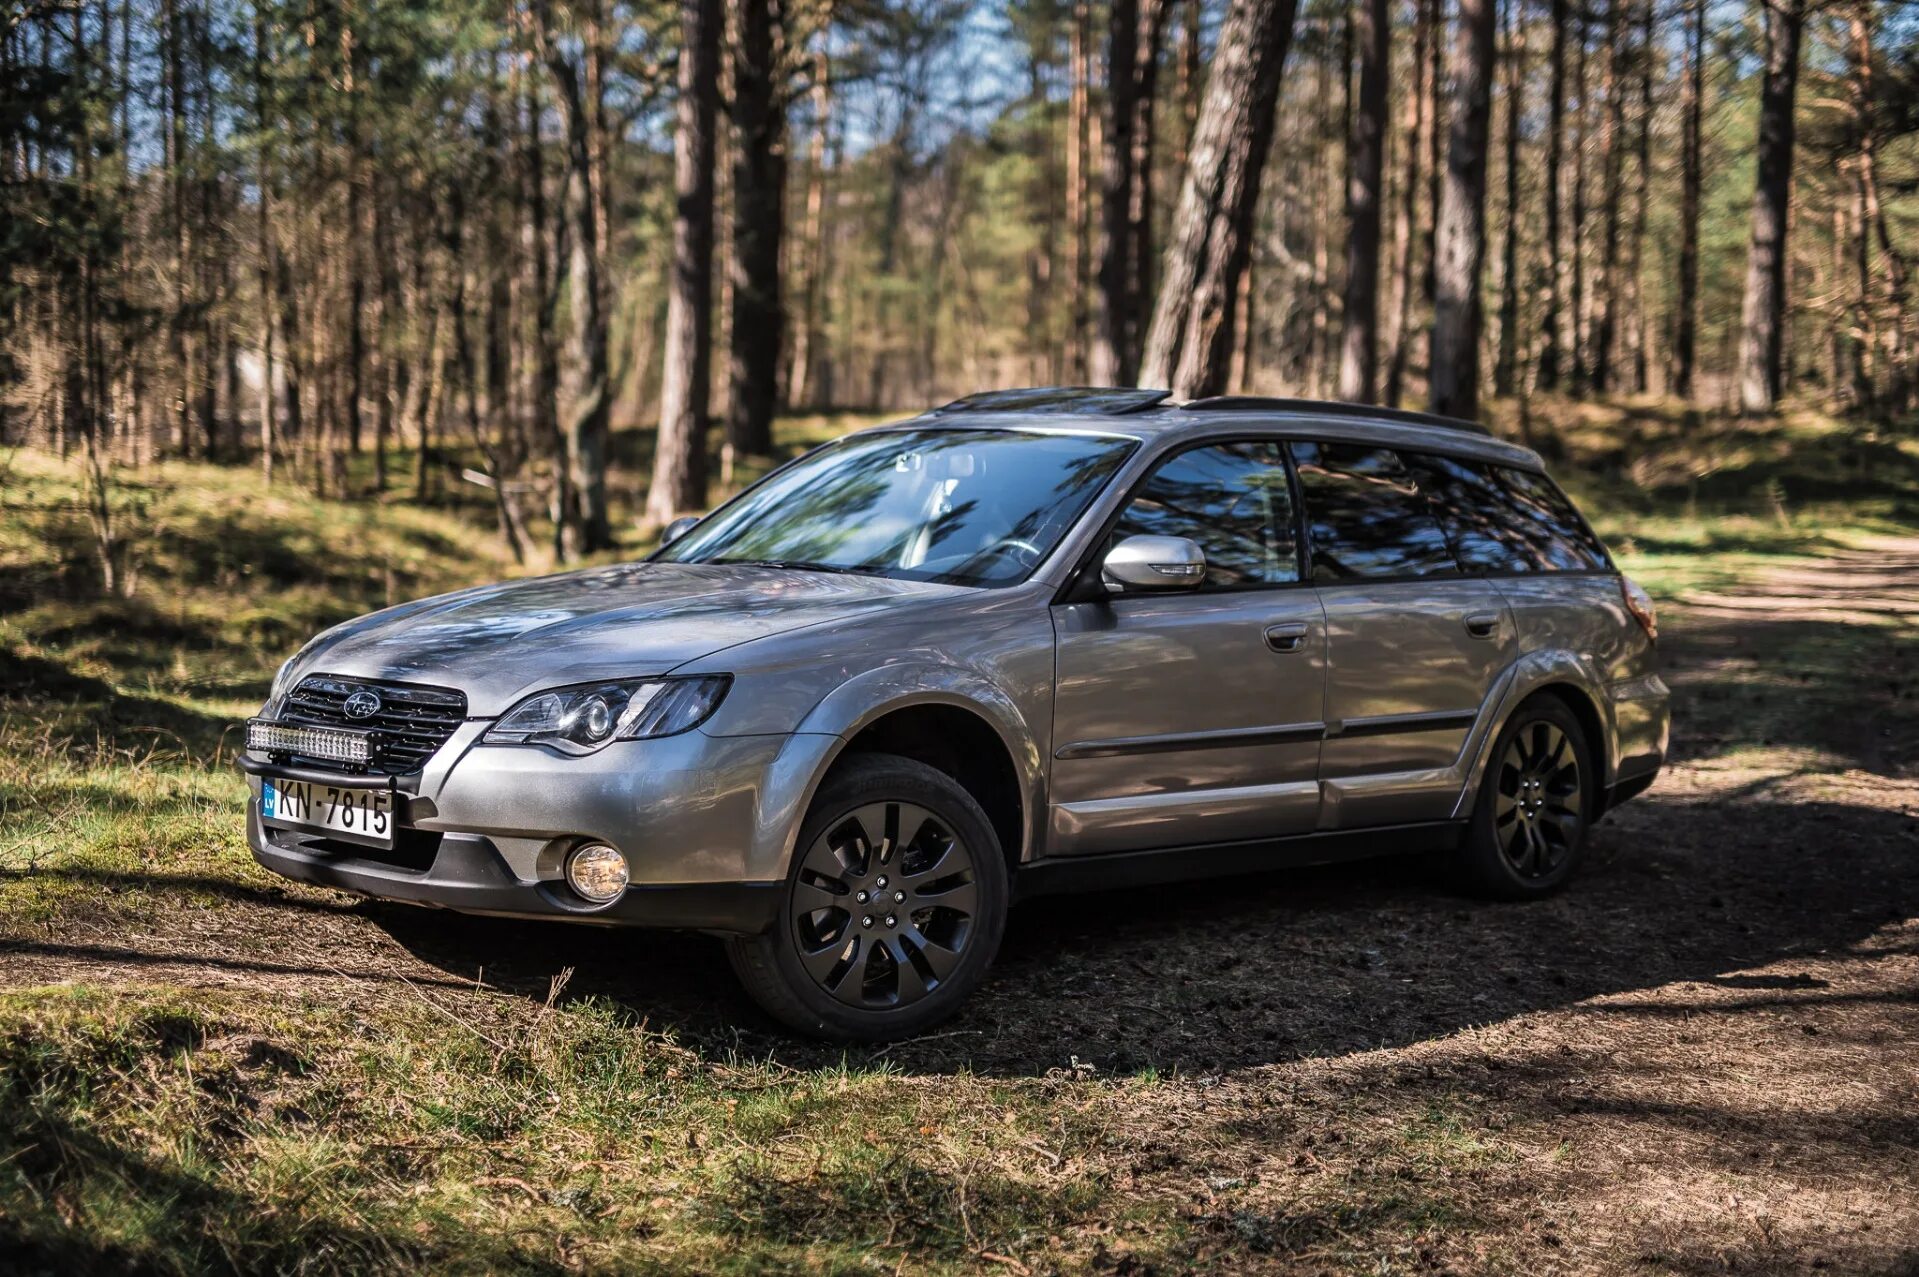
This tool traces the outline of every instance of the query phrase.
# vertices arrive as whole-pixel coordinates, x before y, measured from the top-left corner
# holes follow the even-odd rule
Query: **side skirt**
[[[1050,858],[1020,866],[1013,884],[1015,902],[1045,895],[1137,887],[1224,876],[1241,875],[1406,853],[1446,851],[1458,847],[1467,822],[1448,820],[1352,830],[1324,831],[1278,838],[1186,846],[1125,853]]]

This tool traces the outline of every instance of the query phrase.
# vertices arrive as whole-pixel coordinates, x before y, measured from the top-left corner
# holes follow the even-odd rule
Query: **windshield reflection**
[[[725,506],[655,556],[657,561],[792,567],[971,585],[1009,584],[1022,579],[1043,560],[1135,446],[1133,440],[1004,430],[905,429],[866,432],[827,446],[776,473]]]

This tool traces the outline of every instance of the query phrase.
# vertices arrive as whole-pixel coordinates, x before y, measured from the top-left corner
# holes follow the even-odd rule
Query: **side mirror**
[[[680,539],[694,528],[700,521],[699,516],[684,516],[670,522],[663,530],[659,539],[659,545],[663,548]]]
[[[1114,547],[1102,563],[1102,577],[1108,589],[1114,592],[1161,592],[1193,589],[1203,583],[1206,573],[1205,553],[1195,541],[1181,537],[1139,535],[1129,537]]]

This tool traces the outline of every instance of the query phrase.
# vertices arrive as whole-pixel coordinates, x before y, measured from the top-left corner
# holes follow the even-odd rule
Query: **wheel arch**
[[[953,777],[975,797],[991,819],[1010,870],[1030,857],[1037,847],[1046,808],[1041,748],[1012,698],[978,673],[953,666],[926,666],[905,670],[893,665],[842,683],[805,717],[776,770],[787,774],[771,783],[789,790],[769,797],[769,807],[781,813],[776,830],[762,826],[762,839],[774,842],[757,856],[778,877],[788,872],[800,824],[825,778],[847,757],[865,752],[889,752],[916,759]]]
[[[1521,706],[1537,695],[1552,695],[1566,705],[1585,733],[1596,765],[1594,800],[1601,803],[1617,772],[1618,744],[1610,699],[1605,694],[1603,677],[1591,658],[1570,651],[1550,649],[1529,653],[1512,668],[1502,694],[1497,697],[1495,711],[1484,719],[1472,747],[1470,764],[1454,815],[1460,819],[1472,812],[1494,743]]]

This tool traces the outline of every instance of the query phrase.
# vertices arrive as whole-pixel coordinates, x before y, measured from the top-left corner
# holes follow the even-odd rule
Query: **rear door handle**
[[[1471,614],[1464,619],[1464,626],[1471,637],[1481,639],[1491,639],[1498,631],[1500,616],[1495,612]]]
[[[1290,622],[1267,627],[1264,632],[1266,643],[1274,651],[1280,653],[1293,653],[1301,650],[1303,641],[1310,629],[1305,622]]]

